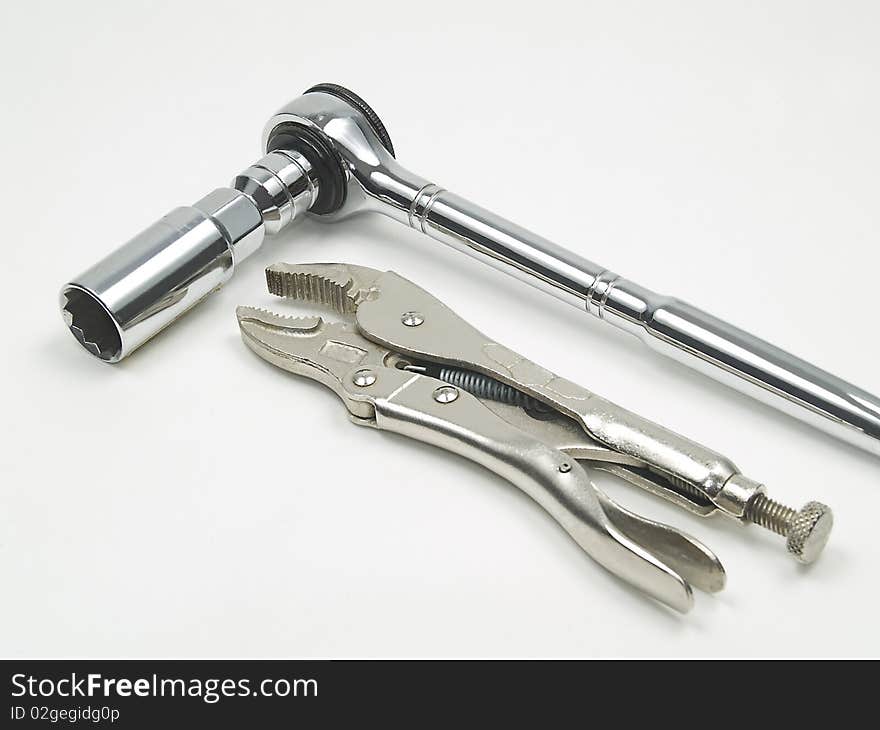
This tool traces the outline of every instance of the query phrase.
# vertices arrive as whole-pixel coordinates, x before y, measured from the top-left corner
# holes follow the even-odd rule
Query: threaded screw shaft
[[[748,503],[745,512],[745,519],[786,538],[792,523],[797,513],[795,510],[771,499],[762,493],[758,495]]]

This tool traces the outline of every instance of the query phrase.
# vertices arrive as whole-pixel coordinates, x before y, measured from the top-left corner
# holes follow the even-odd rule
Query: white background
[[[880,7],[873,2],[269,3],[211,1],[202,3],[4,3],[0,16],[3,359],[0,536],[0,654],[8,656],[773,656],[877,655],[879,461],[648,351],[635,340],[386,219],[364,218],[328,227],[308,220],[266,245],[223,290],[122,364],[108,367],[83,353],[63,327],[55,299],[60,285],[167,211],[197,199],[257,159],[262,126],[275,109],[316,82],[341,82],[364,96],[385,120],[404,165],[654,289],[682,297],[866,388],[879,392],[877,308],[880,166]],[[642,597],[592,563],[541,509],[500,479],[442,451],[348,424],[342,404],[328,390],[265,365],[241,344],[233,312],[238,303],[284,308],[265,293],[262,268],[275,261],[348,261],[397,271],[430,290],[491,336],[572,380],[725,453],[785,502],[826,501],[836,509],[836,528],[826,553],[810,570],[795,565],[776,536],[719,519],[701,520],[606,477],[598,481],[626,505],[694,533],[716,551],[728,568],[728,587],[715,597],[697,593],[695,611],[682,617]]]

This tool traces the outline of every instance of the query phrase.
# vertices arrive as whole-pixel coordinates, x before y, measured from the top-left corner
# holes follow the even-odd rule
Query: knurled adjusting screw
[[[801,563],[808,564],[816,560],[827,542],[833,525],[833,513],[829,507],[819,502],[813,501],[807,503],[798,511],[772,500],[763,493],[759,493],[747,504],[744,515],[746,520],[785,537],[787,550]]]

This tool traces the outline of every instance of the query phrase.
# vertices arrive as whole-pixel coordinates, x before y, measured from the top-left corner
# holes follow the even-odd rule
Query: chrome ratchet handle
[[[625,279],[606,277],[606,292],[590,303],[593,313],[612,324],[635,335],[654,350],[661,353],[834,436],[876,455],[880,455],[880,399],[873,395],[749,333],[680,300],[659,296]]]
[[[424,180],[393,164],[393,194],[372,200],[372,209],[386,214],[447,245],[531,285],[636,336],[654,350],[826,432],[874,454],[880,456],[880,401],[877,397],[749,333],[677,299],[659,295],[469,201]]]

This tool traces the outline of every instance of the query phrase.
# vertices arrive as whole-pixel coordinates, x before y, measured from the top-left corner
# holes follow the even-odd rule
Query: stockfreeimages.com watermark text
[[[131,678],[106,677],[98,673],[80,674],[74,672],[62,678],[40,678],[20,673],[12,675],[12,697],[47,698],[103,698],[108,700],[133,697],[186,697],[199,698],[210,705],[224,698],[245,697],[316,697],[318,692],[318,681],[312,678],[276,679],[270,678],[254,681],[248,678],[234,679],[230,678],[188,679],[161,677],[155,674],[149,677]]]

